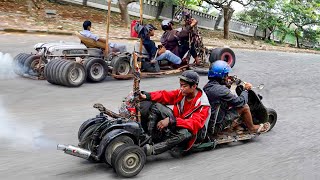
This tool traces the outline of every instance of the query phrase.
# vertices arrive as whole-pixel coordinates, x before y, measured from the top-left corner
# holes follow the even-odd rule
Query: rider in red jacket
[[[190,70],[184,72],[180,77],[180,89],[175,90],[171,91],[157,91],[148,93],[143,91],[140,99],[149,100],[165,105],[173,105],[173,116],[170,116],[162,120],[157,123],[157,127],[159,130],[163,130],[168,127],[173,127],[177,129],[177,134],[163,142],[155,144],[156,145],[146,147],[147,155],[151,155],[159,154],[176,146],[183,142],[188,142],[188,147],[187,145],[186,150],[190,149],[193,143],[195,142],[198,131],[204,127],[208,123],[210,116],[210,105],[207,97],[205,93],[199,88],[198,89],[199,77],[196,72]]]

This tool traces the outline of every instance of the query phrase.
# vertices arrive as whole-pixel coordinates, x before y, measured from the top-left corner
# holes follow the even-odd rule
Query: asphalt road
[[[211,151],[196,153],[180,159],[175,159],[166,154],[148,158],[147,164],[136,179],[242,179],[313,180],[320,179],[320,126],[319,122],[320,112],[319,72],[320,62],[320,55],[259,51],[236,50],[237,61],[232,74],[236,74],[242,79],[255,85],[264,83],[266,87],[258,92],[264,97],[263,102],[268,107],[274,108],[278,114],[278,122],[272,131],[246,143],[235,143],[221,146]],[[83,121],[96,115],[97,111],[91,107],[96,102],[102,103],[107,107],[113,110],[117,110],[123,97],[127,95],[132,87],[132,80],[121,81],[108,78],[103,83],[95,84],[86,83],[79,88],[69,88],[52,85],[45,81],[39,81],[22,78],[14,75],[8,64],[10,57],[7,53],[14,56],[20,52],[31,52],[34,44],[38,42],[55,42],[60,40],[77,42],[77,37],[38,35],[14,34],[0,34],[0,85],[0,179],[50,179],[119,179],[112,170],[103,164],[92,164],[84,160],[64,154],[56,149],[56,143],[77,144],[77,130]],[[142,79],[140,89],[148,91],[178,88],[178,76],[169,76],[164,78]],[[207,81],[206,76],[202,76],[200,85],[202,88]]]

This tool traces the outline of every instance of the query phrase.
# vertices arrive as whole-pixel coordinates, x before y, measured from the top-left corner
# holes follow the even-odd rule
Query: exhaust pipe
[[[72,145],[68,145],[58,144],[57,146],[57,150],[59,150],[63,151],[67,154],[71,155],[85,159],[89,160],[92,159],[98,160],[96,156],[92,154],[92,152],[88,150],[80,148],[81,147],[77,147]]]

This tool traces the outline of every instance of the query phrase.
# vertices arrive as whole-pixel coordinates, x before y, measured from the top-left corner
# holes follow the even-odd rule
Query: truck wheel
[[[99,58],[90,58],[85,61],[84,66],[86,70],[87,76],[87,80],[91,82],[98,82],[102,81],[106,78],[108,70],[107,71],[108,67],[106,63],[103,59]]]
[[[139,146],[135,145],[129,145],[125,144],[120,146],[113,152],[112,157],[112,166],[113,168],[119,176],[125,177],[127,178],[135,176],[142,170],[146,162],[146,156],[142,149]]]
[[[105,154],[104,159],[107,164],[111,165],[111,161],[112,155],[115,149],[120,146],[124,144],[128,144],[133,145],[134,143],[134,141],[129,136],[125,135],[121,135],[117,137],[112,140],[108,145],[105,151]]]
[[[45,67],[44,71],[44,75],[47,81],[52,84],[56,84],[54,80],[52,79],[54,78],[53,75],[53,71],[54,65],[58,62],[60,61],[56,59],[53,59],[52,61],[51,59]]]
[[[24,63],[24,73],[28,74],[32,76],[38,76],[38,72],[36,68],[39,66],[41,56],[39,55],[32,55],[26,59]],[[44,60],[43,62],[42,60],[42,64],[45,64]]]
[[[24,73],[23,71],[24,67],[24,63],[27,58],[33,55],[31,54],[22,53],[18,54],[18,55],[14,57],[13,63],[14,71],[17,75],[23,75]]]
[[[65,79],[67,79],[62,76],[62,71],[64,68],[69,62],[69,60],[65,60],[63,59],[59,60],[60,62],[56,65],[54,69],[54,73],[53,76],[55,77],[55,81],[59,83],[57,84],[63,85],[67,83]]]
[[[234,52],[229,48],[216,48],[214,49],[213,49],[210,55],[209,59],[210,63],[213,63],[218,60],[222,60],[227,62],[230,66],[231,68],[235,65],[236,59]]]
[[[80,64],[72,61],[68,61],[68,63],[64,64],[64,67],[60,69],[59,75],[63,77],[60,77],[63,81],[62,85],[69,87],[78,87],[82,85],[85,81],[86,77],[86,73],[84,68],[83,65]]]
[[[125,57],[116,57],[112,60],[114,61],[113,71],[112,69],[112,74],[119,75],[127,75],[132,73],[132,69],[130,65],[129,59]]]
[[[269,128],[269,132],[275,125],[277,121],[277,114],[275,110],[271,108],[267,108],[268,117],[268,121],[271,125],[270,130]]]

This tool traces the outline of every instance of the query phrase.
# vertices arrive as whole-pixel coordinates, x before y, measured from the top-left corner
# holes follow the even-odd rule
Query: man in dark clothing
[[[239,96],[234,95],[231,91],[227,86],[227,82],[228,74],[231,70],[230,66],[224,61],[218,60],[213,64],[208,73],[209,82],[203,88],[208,97],[210,104],[212,108],[212,114],[217,113],[217,109],[220,104],[220,108],[214,131],[215,133],[219,133],[232,124],[234,119],[240,116],[242,116],[244,123],[251,133],[262,133],[268,131],[270,127],[270,123],[268,123],[257,125],[253,124],[252,116],[248,104],[248,92],[253,86],[249,83],[245,83],[244,90]],[[216,116],[212,115],[210,121],[213,122],[215,117]]]
[[[144,69],[147,71],[152,72],[156,72],[160,70],[158,63],[158,61],[164,60],[168,60],[169,61],[175,65],[179,65],[181,62],[181,58],[177,56],[170,51],[165,49],[165,47],[161,46],[157,47],[154,41],[149,38],[154,35],[154,30],[158,30],[152,24],[148,24],[144,26],[144,35],[139,34],[143,41],[143,45],[147,52],[149,57],[148,61],[143,62],[142,69]]]
[[[163,20],[161,24],[164,31],[164,32],[160,40],[162,45],[166,47],[165,48],[169,50],[184,60],[183,58],[188,51],[190,51],[189,53],[195,60],[196,64],[200,63],[198,59],[197,54],[195,50],[194,44],[192,44],[192,42],[190,47],[189,41],[193,31],[193,27],[196,26],[197,22],[195,19],[191,18],[187,19],[186,18],[185,24],[186,25],[179,30],[175,30],[172,28],[173,24],[174,23],[170,20]],[[191,57],[186,57],[189,58]]]

